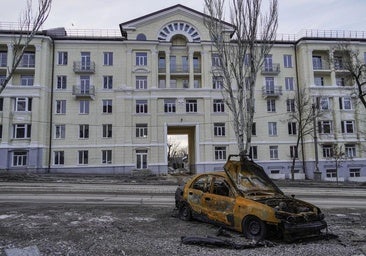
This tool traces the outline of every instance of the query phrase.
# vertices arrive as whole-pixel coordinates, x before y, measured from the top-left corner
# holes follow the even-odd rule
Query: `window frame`
[[[214,160],[217,161],[225,161],[226,159],[227,151],[227,147],[225,146],[215,146],[214,149]]]
[[[148,124],[146,123],[136,123],[136,127],[135,125],[136,131],[136,138],[147,138],[148,136]]]
[[[56,64],[61,65],[67,65],[68,63],[68,52],[64,51],[58,51],[58,63]]]
[[[89,128],[89,124],[79,124],[79,137],[77,138],[82,139],[89,139],[90,132]]]
[[[67,76],[65,75],[57,75],[57,82],[56,89],[59,90],[66,90],[67,88]]]
[[[113,88],[113,76],[111,75],[107,75],[103,76],[103,89],[108,90],[114,89]]]
[[[148,112],[148,100],[136,100],[135,106],[136,114],[147,114]]]
[[[31,137],[31,124],[13,124],[13,139],[30,139]]]
[[[213,124],[214,132],[214,136],[218,137],[222,137],[226,136],[226,128],[225,123],[221,122],[217,123],[215,123]]]
[[[276,145],[273,145],[269,146],[269,155],[271,160],[278,160],[279,158],[278,146]]]
[[[23,167],[28,165],[28,160],[29,152],[27,151],[21,150],[17,151],[19,150],[12,152],[12,167]]]
[[[176,113],[176,99],[164,99],[164,113]]]
[[[197,113],[198,111],[198,103],[197,99],[186,99],[185,101],[186,109],[186,113]]]
[[[66,133],[66,125],[64,124],[56,124],[55,127],[55,131],[54,138],[57,139],[65,139]]]
[[[81,165],[88,165],[89,161],[89,151],[87,150],[79,150],[78,153],[78,164]]]
[[[65,115],[66,113],[66,100],[56,100],[55,105],[55,114],[60,115]]]
[[[288,54],[284,54],[283,57],[284,63],[284,67],[287,68],[291,68],[293,67],[292,62],[292,55]]]
[[[106,66],[113,66],[113,52],[103,52],[103,65]]]
[[[140,170],[147,169],[148,167],[148,150],[144,150],[146,149],[142,150],[136,150],[136,169]]]
[[[271,136],[276,136],[278,135],[277,128],[277,122],[268,122],[268,135]]]
[[[105,149],[107,150],[103,150],[101,151],[102,157],[101,156],[102,162],[102,164],[107,164],[105,165],[112,164],[112,150],[110,149]]]
[[[53,161],[54,165],[64,165],[65,163],[65,152],[61,150],[56,150],[58,151],[54,151],[54,156]]]
[[[221,99],[213,99],[213,112],[216,113],[224,113],[225,111],[225,104],[223,100]]]
[[[102,124],[102,138],[112,138],[113,134],[113,128],[112,124]]]
[[[113,108],[113,103],[112,99],[103,99],[102,102],[102,113],[105,114],[112,114]]]
[[[136,52],[135,55],[135,65],[138,66],[147,66],[147,52]]]

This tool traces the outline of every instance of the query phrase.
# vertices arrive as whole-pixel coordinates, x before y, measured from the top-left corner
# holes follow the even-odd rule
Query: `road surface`
[[[22,183],[0,182],[0,202],[5,203],[44,203],[85,204],[126,205],[169,205],[174,206],[174,193],[177,185],[151,185],[129,184],[87,184],[65,183]],[[329,188],[305,187],[285,187],[281,189],[288,195],[295,195],[296,198],[310,202],[321,208],[345,208],[366,209],[366,189],[361,188],[333,187]]]

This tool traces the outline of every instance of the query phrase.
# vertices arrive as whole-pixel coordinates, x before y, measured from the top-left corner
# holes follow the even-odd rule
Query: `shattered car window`
[[[193,182],[191,188],[202,191],[203,192],[209,192],[210,188],[211,180],[212,178],[209,176],[206,175]]]
[[[259,177],[255,176],[247,175],[249,176],[244,176],[243,174],[239,174],[238,184],[237,184],[239,189],[245,192],[258,191],[262,191],[275,192],[276,190],[272,185]]]

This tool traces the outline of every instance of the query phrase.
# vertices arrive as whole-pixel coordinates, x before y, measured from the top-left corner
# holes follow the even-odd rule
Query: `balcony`
[[[189,72],[189,66],[183,66],[177,65],[173,67],[170,67],[170,73],[188,74]],[[158,68],[158,72],[162,74],[166,73],[166,67],[160,66]],[[195,73],[201,73],[201,67],[199,66],[194,66],[193,71]]]
[[[274,64],[270,65],[266,64],[262,67],[261,74],[264,75],[278,75],[280,72],[280,64]]]
[[[91,86],[85,87],[87,86],[74,85],[72,95],[76,96],[78,98],[93,98],[95,95],[95,86]]]
[[[95,62],[89,62],[87,63],[79,61],[74,61],[73,65],[73,69],[75,73],[95,73]]]
[[[262,86],[262,95],[264,98],[273,97],[278,97],[282,95],[282,87],[280,86],[276,86],[268,87],[264,86],[263,88]]]

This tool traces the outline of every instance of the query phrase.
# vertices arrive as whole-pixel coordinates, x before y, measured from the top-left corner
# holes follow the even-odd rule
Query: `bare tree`
[[[312,134],[316,128],[314,125],[314,118],[321,117],[322,113],[317,106],[319,104],[314,104],[314,101],[307,92],[305,88],[299,89],[295,95],[294,99],[288,99],[287,103],[289,111],[290,109],[289,121],[296,123],[297,129],[296,150],[298,151],[300,143],[301,141],[301,150],[303,166],[303,171],[305,174],[305,157],[304,144],[303,142],[305,137]],[[291,178],[294,179],[294,170],[295,166],[296,156],[295,151],[292,157],[291,174]]]
[[[336,181],[338,185],[339,179],[339,167],[341,167],[344,160],[345,161],[347,158],[347,156],[343,149],[343,147],[337,144],[334,144],[332,148],[332,158],[335,164],[336,176]]]
[[[274,42],[278,25],[278,5],[277,0],[273,0],[269,1],[268,13],[264,13],[261,0],[231,0],[229,4],[231,29],[225,21],[225,0],[205,0],[205,12],[207,16],[205,20],[205,24],[210,34],[213,44],[215,52],[220,60],[218,71],[213,73],[214,76],[221,76],[223,80],[223,97],[227,106],[233,115],[233,126],[237,141],[239,153],[244,156],[249,151],[251,142],[251,135],[254,113],[254,94],[257,75],[263,64],[264,58],[270,51]]]
[[[337,69],[342,69],[347,70],[354,81],[356,85],[355,95],[356,95],[366,109],[366,61],[365,56],[361,56],[360,51],[356,48],[352,48],[350,42],[342,42],[335,47],[334,51],[339,51],[340,53],[344,53],[340,59],[337,59],[333,56],[331,59]]]
[[[16,36],[14,36],[13,43],[13,53],[11,66],[8,66],[8,70],[7,74],[5,78],[0,85],[0,95],[12,77],[15,71],[19,65],[27,48],[28,48],[31,42],[44,23],[47,19],[50,13],[52,0],[38,0],[38,8],[34,13],[33,9],[33,5],[32,0],[27,0],[27,6],[25,10],[20,17],[20,25],[19,30]]]

